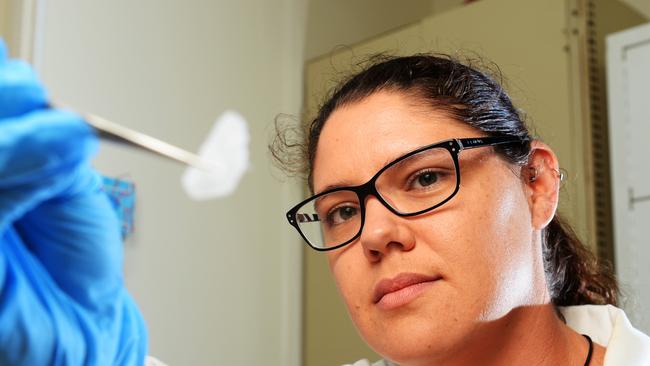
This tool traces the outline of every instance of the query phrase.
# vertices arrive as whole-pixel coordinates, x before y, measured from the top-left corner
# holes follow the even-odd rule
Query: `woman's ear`
[[[528,201],[531,212],[531,217],[533,228],[540,230],[547,226],[554,217],[558,203],[560,182],[562,176],[559,170],[558,160],[556,156],[549,146],[539,141],[533,141],[531,144],[531,151],[527,165],[522,168],[521,176],[526,187]]]

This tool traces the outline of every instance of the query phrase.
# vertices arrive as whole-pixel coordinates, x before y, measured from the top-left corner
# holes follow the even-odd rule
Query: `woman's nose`
[[[369,260],[375,262],[380,260],[390,252],[394,250],[401,251],[409,251],[414,248],[415,242],[414,236],[409,226],[408,219],[404,219],[394,214],[375,197],[371,196],[366,199],[365,206],[365,221],[360,238],[360,242],[363,247],[364,253]]]

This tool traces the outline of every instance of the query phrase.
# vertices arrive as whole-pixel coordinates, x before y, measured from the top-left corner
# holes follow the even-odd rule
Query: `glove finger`
[[[105,302],[91,309],[81,306],[55,282],[49,272],[34,257],[16,231],[12,228],[0,234],[0,243],[4,249],[0,253],[0,281],[2,293],[0,304],[0,365],[142,365],[147,346],[147,332],[140,313],[123,286],[111,285],[112,288],[119,287],[110,297],[106,295]]]
[[[101,188],[101,177],[85,164],[79,168],[75,174],[74,194],[68,189],[68,194],[46,201],[28,212],[13,225],[25,244],[46,269],[62,290],[79,303],[94,310],[102,310],[97,307],[110,302],[122,286],[122,265],[123,249],[117,216],[108,198]]]
[[[42,86],[36,74],[29,64],[18,60],[5,60],[0,63],[0,120],[6,118],[15,117],[34,110],[46,108],[48,103],[46,91]]]
[[[31,113],[20,118],[6,120],[0,127],[0,193],[0,229],[44,201],[61,194],[73,185],[76,169],[83,163],[89,160],[96,150],[98,143],[93,131],[79,116],[69,112],[57,110],[44,110]]]

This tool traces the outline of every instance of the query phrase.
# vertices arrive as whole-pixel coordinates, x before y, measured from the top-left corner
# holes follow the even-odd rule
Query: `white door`
[[[609,128],[613,191],[615,251],[616,270],[624,295],[624,306],[633,323],[646,333],[650,333],[650,23],[608,37],[608,85],[610,109]]]

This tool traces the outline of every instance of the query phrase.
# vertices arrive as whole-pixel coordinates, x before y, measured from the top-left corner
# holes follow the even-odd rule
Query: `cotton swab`
[[[240,114],[234,111],[226,111],[218,118],[208,136],[199,150],[199,157],[214,163],[218,168],[211,171],[206,171],[190,166],[182,177],[182,184],[189,197],[199,201],[231,194],[235,189],[239,181],[249,166],[249,133],[246,121]]]
[[[148,135],[123,126],[93,114],[81,114],[85,121],[96,130],[100,138],[142,149],[187,165],[188,169],[183,174],[181,183],[185,191],[191,199],[202,200],[228,195],[233,192],[249,165],[249,142],[250,138],[246,121],[240,114],[234,111],[226,111],[218,118],[208,136],[201,146],[199,156],[190,152]],[[52,106],[61,107],[63,105],[51,103]]]

